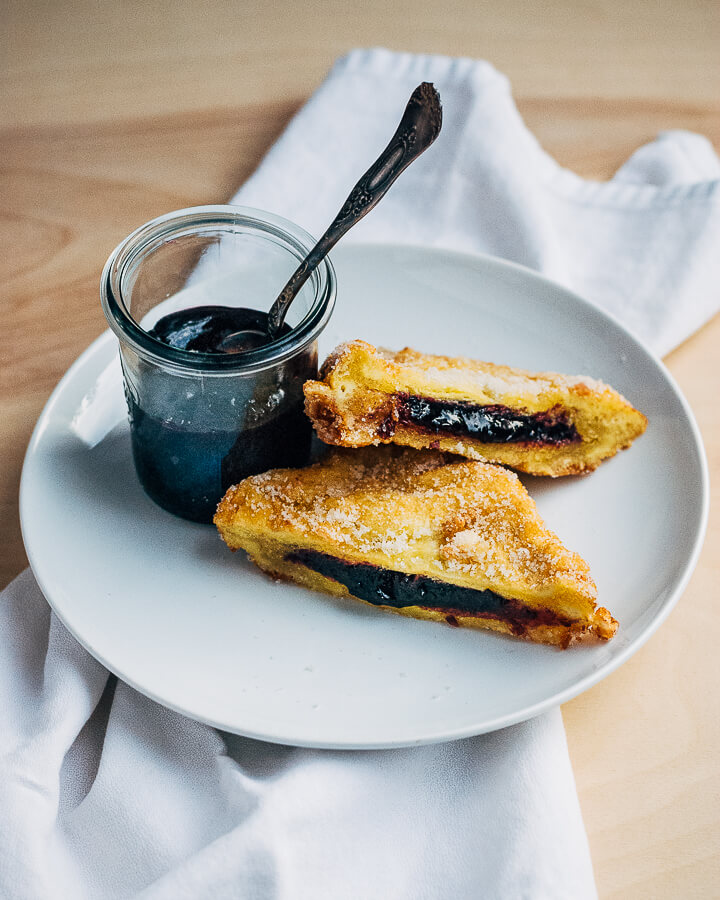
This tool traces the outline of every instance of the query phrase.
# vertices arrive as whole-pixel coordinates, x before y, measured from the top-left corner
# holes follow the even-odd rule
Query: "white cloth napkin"
[[[0,596],[0,896],[20,900],[138,897],[153,900],[213,897],[258,900],[524,898],[581,899],[596,896],[591,865],[559,710],[491,735],[423,748],[361,752],[318,751],[275,746],[219,733],[159,706],[113,678],[73,640],[51,612],[28,571]],[[339,208],[350,188],[389,139],[412,89],[422,80],[435,82],[443,99],[446,120],[439,141],[399,179],[386,198],[345,240],[399,241],[498,254],[541,270],[612,312],[661,354],[677,344],[717,310],[720,163],[705,138],[684,132],[668,132],[635,153],[609,184],[592,184],[557,166],[526,130],[513,104],[507,81],[485,62],[355,50],[340,61],[234,200],[280,213],[319,235]]]

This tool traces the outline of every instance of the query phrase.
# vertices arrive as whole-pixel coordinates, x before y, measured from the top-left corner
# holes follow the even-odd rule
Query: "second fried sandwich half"
[[[530,474],[556,476],[587,472],[632,443],[646,428],[647,418],[610,386],[586,376],[569,376],[551,372],[536,373],[464,358],[423,354],[407,348],[398,352],[381,350],[359,339],[339,346],[325,362],[319,380],[305,383],[306,410],[320,438],[328,444],[356,447],[389,443],[447,451],[471,458],[500,463]]]

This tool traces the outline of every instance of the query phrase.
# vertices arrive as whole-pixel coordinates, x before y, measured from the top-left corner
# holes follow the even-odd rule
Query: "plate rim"
[[[655,614],[636,636],[594,670],[548,697],[482,723],[451,729],[444,728],[420,738],[356,742],[301,739],[231,726],[189,710],[158,695],[112,664],[69,623],[52,598],[53,588],[43,574],[28,536],[31,529],[27,502],[30,461],[36,452],[55,406],[80,369],[89,364],[95,356],[103,357],[103,367],[110,363],[114,345],[112,332],[107,328],[73,361],[50,394],[36,422],[24,456],[20,479],[19,504],[21,533],[31,570],[47,602],[62,624],[86,651],[110,672],[144,696],[186,717],[223,731],[270,743],[319,749],[370,750],[419,746],[457,740],[491,732],[525,721],[565,703],[589,689],[617,670],[645,644],[665,621],[683,594],[693,574],[703,547],[709,519],[710,488],[707,456],[700,430],[691,407],[675,379],[657,354],[614,315],[543,274],[518,263],[488,254],[393,242],[355,242],[334,251],[335,256],[353,255],[356,251],[390,253],[396,251],[446,257],[454,260],[475,262],[501,270],[509,270],[542,284],[551,291],[562,294],[573,303],[608,321],[656,366],[678,401],[689,425],[700,473],[699,502],[691,551],[685,560],[678,580]]]

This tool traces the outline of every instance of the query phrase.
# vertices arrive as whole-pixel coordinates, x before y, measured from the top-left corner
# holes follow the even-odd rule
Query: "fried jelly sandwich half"
[[[279,469],[253,476],[230,488],[220,503],[214,521],[228,547],[242,550],[269,575],[341,597],[353,598],[410,617],[446,622],[455,626],[489,629],[564,648],[576,640],[612,638],[618,625],[607,610],[596,605],[596,588],[586,563],[547,528],[517,475],[499,466],[447,456],[441,452],[384,446],[355,450],[332,450],[323,461],[303,469]]]
[[[569,376],[551,372],[533,373],[523,370],[465,358],[427,355],[407,348],[398,352],[380,350],[362,340],[356,340],[337,347],[324,363],[319,380],[305,383],[306,410],[320,438],[328,444],[357,447],[387,443],[443,450],[470,458],[499,463],[533,475],[558,476],[592,471],[605,459],[626,448],[646,429],[647,419],[613,388],[588,376]]]

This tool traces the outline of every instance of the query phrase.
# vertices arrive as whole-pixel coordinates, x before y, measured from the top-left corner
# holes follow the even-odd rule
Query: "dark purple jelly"
[[[444,582],[424,576],[407,574],[364,563],[351,563],[328,554],[308,549],[296,549],[286,556],[287,561],[301,564],[312,570],[345,586],[353,596],[375,605],[396,608],[414,606],[444,612],[448,623],[457,625],[456,616],[475,616],[498,619],[508,622],[516,633],[521,634],[527,626],[546,624],[571,624],[569,620],[545,609],[532,609],[515,599],[504,597],[490,590],[477,590]]]
[[[219,306],[200,306],[169,314],[158,321],[148,334],[173,348],[197,352],[229,354],[256,349],[270,342],[267,314],[257,310]],[[288,334],[290,329],[286,324],[280,335]]]
[[[312,427],[304,412],[303,383],[317,374],[316,350],[312,346],[276,365],[253,373],[222,375],[190,370],[186,373],[143,363],[133,386],[126,380],[133,454],[139,478],[148,496],[165,509],[186,519],[211,523],[217,504],[229,486],[248,476],[278,467],[304,466],[310,455]],[[208,353],[237,354],[239,363],[244,352],[271,342],[266,330],[267,314],[252,310],[207,306],[175,312],[159,320],[149,334],[176,349]]]
[[[574,425],[569,421],[567,413],[559,407],[536,413],[520,413],[502,405],[477,405],[467,401],[449,401],[404,394],[396,396],[399,421],[404,424],[409,424],[434,434],[452,434],[470,436],[487,443],[527,443],[559,446],[577,442],[581,439]]]

